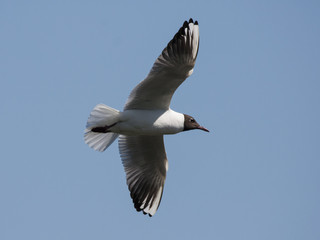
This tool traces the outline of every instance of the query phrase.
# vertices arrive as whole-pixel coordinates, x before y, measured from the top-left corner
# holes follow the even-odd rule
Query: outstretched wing
[[[133,89],[127,101],[124,109],[168,109],[170,105],[171,99],[175,91],[186,78],[192,74],[198,52],[199,44],[199,31],[198,22],[190,19],[189,22],[185,21],[183,25],[168,44],[161,54],[155,62],[148,76]]]
[[[166,174],[168,166],[164,144],[162,135],[154,136],[134,136],[120,135],[119,140],[119,149],[122,161],[126,174],[127,184],[135,207],[137,211],[143,211],[144,214],[154,215],[158,208],[161,200]]]

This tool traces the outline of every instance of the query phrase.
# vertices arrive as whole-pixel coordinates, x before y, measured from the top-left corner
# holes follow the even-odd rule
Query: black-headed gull
[[[163,134],[175,134],[180,132],[194,129],[198,129],[209,132],[207,129],[199,125],[194,118],[188,115],[176,112],[170,109],[170,101],[175,91],[184,80],[192,74],[198,52],[199,44],[199,31],[198,22],[190,19],[189,22],[185,21],[183,25],[168,44],[156,61],[147,77],[133,89],[128,99],[122,112],[102,104],[98,104],[92,111],[87,122],[84,138],[86,143],[92,148],[99,151],[104,151],[119,136],[119,150],[126,174],[127,184],[135,207],[137,211],[143,211],[144,214],[154,215],[158,208],[161,200],[168,165],[163,138]]]

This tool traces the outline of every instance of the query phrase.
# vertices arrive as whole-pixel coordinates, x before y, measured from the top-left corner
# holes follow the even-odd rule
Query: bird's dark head
[[[186,131],[195,129],[199,129],[204,131],[209,132],[209,130],[202,126],[200,126],[194,118],[186,114],[184,114],[184,127],[183,131]]]

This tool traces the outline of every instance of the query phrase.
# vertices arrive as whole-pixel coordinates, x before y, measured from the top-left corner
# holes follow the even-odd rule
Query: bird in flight
[[[168,134],[175,134],[184,131],[198,129],[209,132],[205,127],[200,126],[194,118],[186,114],[179,113],[172,110],[170,106],[171,99],[175,91],[193,71],[199,47],[199,29],[198,22],[191,19],[189,21],[185,21],[182,26],[165,48],[155,62],[147,77],[136,86],[130,94],[123,111],[117,110],[103,104],[98,104],[92,111],[88,119],[84,135],[85,142],[93,149],[102,152],[112,144],[114,140],[118,138],[119,150],[121,158],[126,174],[127,185],[136,210],[152,216],[156,213],[161,200],[168,166],[168,162],[164,145],[163,135]]]

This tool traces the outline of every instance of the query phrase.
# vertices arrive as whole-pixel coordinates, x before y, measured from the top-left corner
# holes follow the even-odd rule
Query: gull
[[[163,135],[174,134],[184,131],[198,129],[209,132],[205,127],[199,125],[195,119],[191,116],[173,111],[170,107],[170,102],[175,91],[193,71],[199,47],[199,29],[198,22],[191,19],[184,22],[182,26],[165,48],[155,62],[147,77],[136,86],[130,94],[123,111],[119,111],[103,104],[95,106],[88,119],[84,135],[85,142],[93,149],[101,152],[106,149],[118,138],[119,151],[126,175],[126,180],[135,209],[151,216],[155,214],[161,201],[168,165],[164,144]]]

